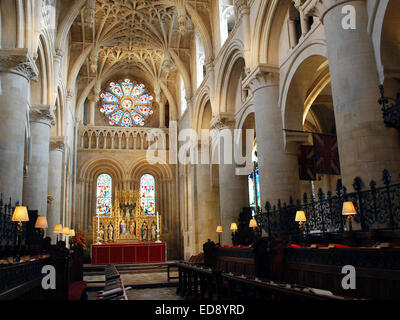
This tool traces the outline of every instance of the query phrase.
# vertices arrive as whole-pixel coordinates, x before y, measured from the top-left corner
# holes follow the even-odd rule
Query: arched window
[[[198,88],[201,84],[204,78],[205,74],[205,53],[204,48],[199,34],[196,30],[195,36],[196,42],[196,66],[197,82],[197,86]]]
[[[146,174],[141,177],[140,184],[141,206],[144,211],[145,211],[145,215],[148,216],[155,215],[155,179],[152,175],[148,174]]]
[[[233,2],[232,0],[219,0],[219,8],[220,24],[221,46],[223,45],[228,37],[234,26],[235,22],[235,16]]]
[[[97,181],[97,215],[102,216],[111,216],[112,204],[112,179],[110,175],[106,174],[102,174],[98,176]]]
[[[120,83],[111,82],[109,91],[101,94],[102,102],[102,106],[100,110],[109,120],[110,125],[118,125],[123,127],[144,126],[147,118],[153,114],[152,105],[151,107],[153,97],[147,93],[143,84],[135,84],[130,80],[128,79]]]
[[[257,150],[257,146],[255,146],[253,150],[252,159],[254,166],[253,170],[249,176],[248,178],[249,198],[249,205],[253,208],[255,212],[261,212],[261,206],[260,187],[259,174],[258,163]]]
[[[186,94],[185,86],[182,75],[181,77],[180,75],[180,100],[181,114],[182,116],[187,107]]]

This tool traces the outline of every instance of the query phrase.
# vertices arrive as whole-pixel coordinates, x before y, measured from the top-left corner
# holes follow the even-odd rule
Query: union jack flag
[[[300,180],[308,180],[306,181],[316,180],[316,165],[315,160],[314,147],[312,146],[300,146],[299,149],[299,155],[298,159],[299,167],[299,176]]]
[[[338,148],[337,137],[332,135],[320,134],[313,133],[313,137],[314,145],[314,150],[316,162],[316,172],[321,174],[325,174],[340,175],[340,166]]]

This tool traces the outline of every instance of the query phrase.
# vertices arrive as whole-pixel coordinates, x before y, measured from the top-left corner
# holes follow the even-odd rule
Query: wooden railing
[[[49,263],[49,257],[44,258],[39,258],[34,260],[17,263],[12,263],[5,265],[0,265],[0,300],[10,300],[29,295],[32,298],[39,299],[42,297],[41,282],[44,276],[41,272],[43,266]]]
[[[169,133],[168,129],[152,128],[128,128],[104,126],[81,126],[79,129],[79,150],[147,150],[151,148],[155,148],[158,150],[169,150]]]

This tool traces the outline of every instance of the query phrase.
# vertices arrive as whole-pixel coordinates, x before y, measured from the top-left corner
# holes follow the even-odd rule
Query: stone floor
[[[164,288],[139,289],[136,289],[127,291],[128,300],[183,300],[183,298],[182,298],[176,294],[176,288],[174,287],[166,287]]]
[[[149,272],[144,271],[142,272],[124,272],[120,274],[125,287],[134,286],[140,286],[140,288],[134,288],[127,291],[128,300],[181,300],[182,298],[176,294],[176,287],[170,287],[171,283],[177,283],[177,279],[172,279],[168,284],[167,277],[167,272],[163,270],[159,272],[155,271]],[[102,290],[106,276],[98,274],[89,274],[84,275],[84,280],[88,282],[88,286],[89,290],[88,295],[89,300],[96,300],[96,291]],[[178,277],[178,271],[171,271],[170,276],[173,277]],[[149,288],[145,286],[149,284]]]

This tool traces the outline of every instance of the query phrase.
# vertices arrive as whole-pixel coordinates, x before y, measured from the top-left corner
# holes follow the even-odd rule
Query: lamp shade
[[[350,202],[344,202],[343,204],[342,215],[356,215],[357,213],[357,212],[354,206],[353,202],[349,201]]]
[[[27,207],[23,206],[16,206],[13,213],[11,221],[21,222],[25,222],[29,221],[28,210],[27,212]]]
[[[69,235],[70,231],[68,227],[64,227],[62,231],[62,234],[65,235]]]
[[[216,232],[218,233],[222,233],[223,231],[222,226],[217,226]]]
[[[298,222],[305,222],[307,220],[306,217],[305,212],[303,211],[297,211],[296,214],[295,221]]]
[[[238,227],[236,223],[232,223],[230,227],[230,230],[233,231],[237,231],[238,229]]]
[[[48,224],[46,216],[38,216],[35,224],[35,228],[47,229],[48,228]]]
[[[258,223],[257,223],[256,219],[251,219],[249,225],[250,228],[254,228],[258,227]]]
[[[58,233],[62,233],[63,229],[61,224],[56,224],[55,228],[54,226],[54,230],[53,232],[57,234]]]
[[[75,236],[75,232],[74,229],[70,229],[70,231],[69,236],[74,237]]]

